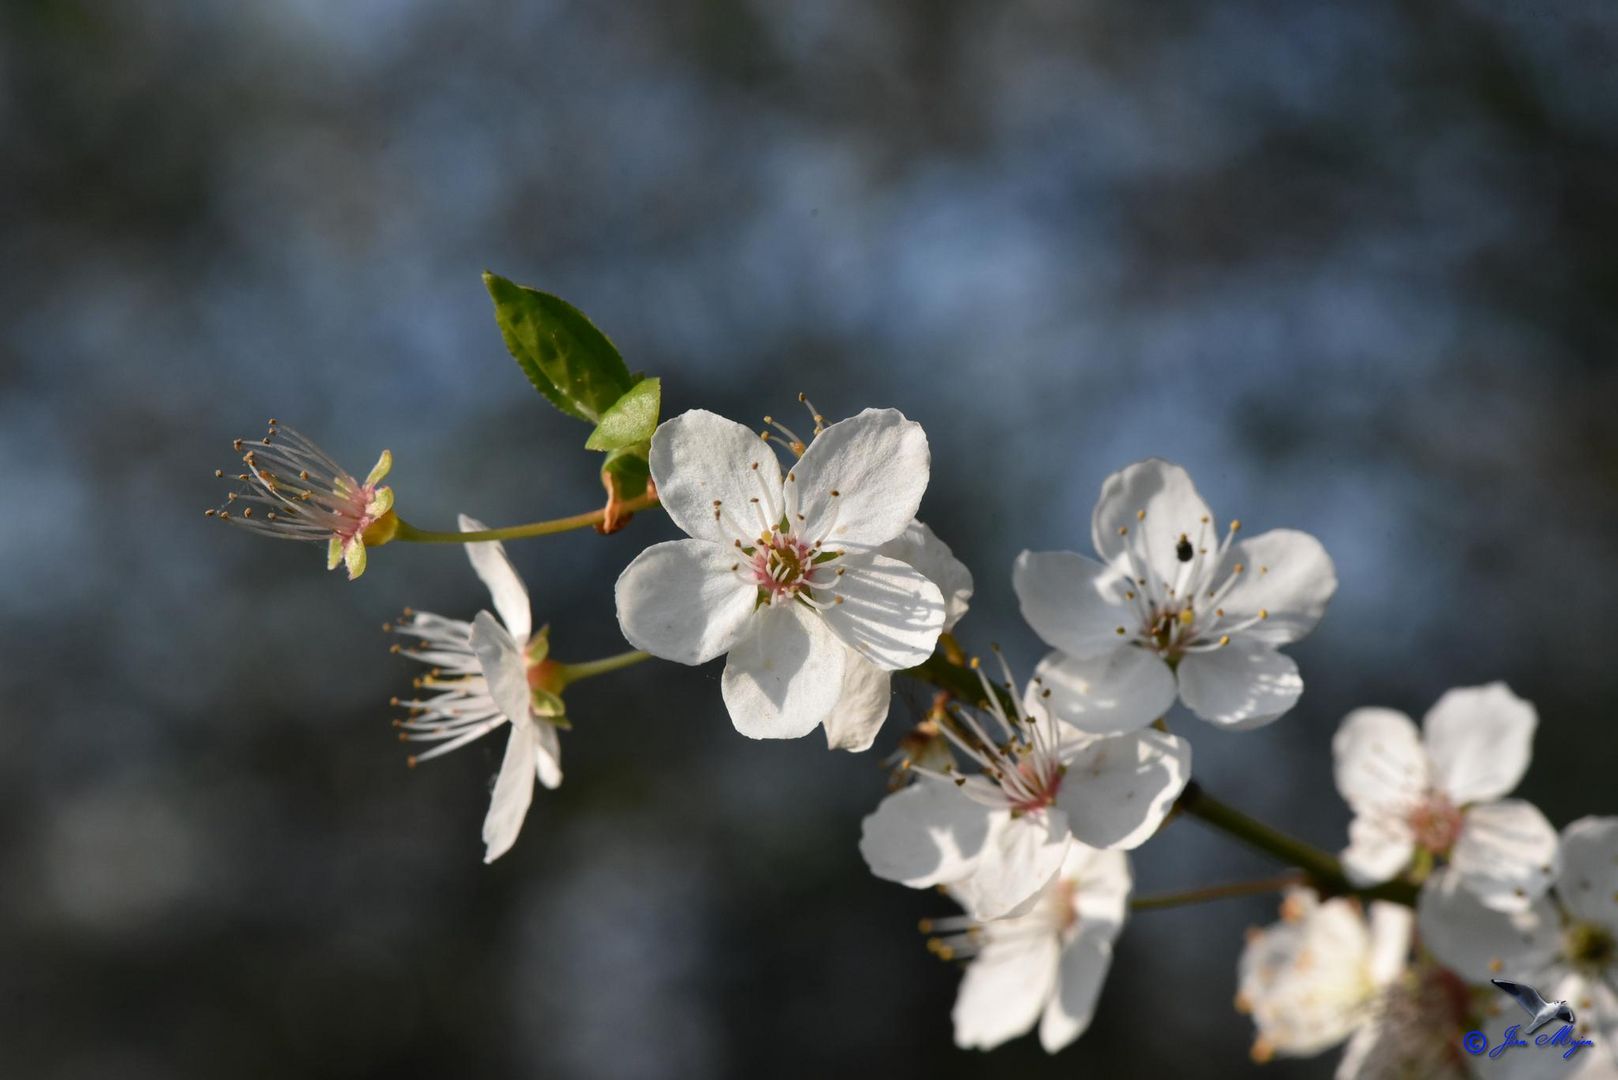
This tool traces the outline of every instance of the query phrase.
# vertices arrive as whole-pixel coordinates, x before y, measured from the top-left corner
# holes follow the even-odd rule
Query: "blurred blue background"
[[[385,703],[411,676],[378,627],[405,605],[468,618],[487,600],[458,551],[394,545],[351,587],[309,547],[264,542],[205,521],[232,438],[280,417],[362,473],[387,445],[400,509],[423,527],[451,527],[457,510],[507,523],[589,509],[600,497],[582,427],[540,401],[504,354],[478,274],[485,267],[570,298],[611,334],[633,367],[663,376],[667,413],[701,405],[753,423],[805,391],[832,416],[892,404],[927,426],[935,461],[924,514],[978,576],[967,647],[1001,641],[1025,672],[1041,650],[1017,618],[1008,569],[1020,548],[1087,547],[1090,508],[1106,474],[1148,454],[1187,464],[1217,514],[1316,533],[1336,558],[1342,585],[1325,623],[1295,652],[1308,687],[1299,709],[1266,731],[1232,736],[1182,718],[1208,789],[1334,849],[1348,817],[1330,785],[1329,737],[1348,708],[1383,703],[1420,715],[1446,687],[1503,678],[1541,708],[1538,758],[1523,789],[1558,823],[1614,806],[1618,496],[1612,353],[1618,341],[1618,8],[1593,2],[1127,3],[961,0],[914,4],[197,1],[185,5],[20,1],[0,7],[0,684],[10,748],[0,760],[0,1070],[15,1077],[499,1076],[638,1077],[1115,1075],[1328,1076],[1334,1059],[1249,1067],[1250,1025],[1230,1009],[1242,928],[1274,917],[1264,897],[1138,917],[1126,932],[1092,1032],[1053,1061],[1029,1039],[985,1056],[952,1049],[948,1014],[958,974],[926,953],[914,922],[949,902],[871,879],[855,851],[860,820],[884,790],[880,760],[927,696],[903,690],[878,750],[859,757],[736,736],[718,699],[718,669],[648,665],[571,691],[563,788],[540,795],[515,851],[486,869],[477,838],[499,739],[408,772]],[[564,660],[621,649],[610,593],[616,572],[672,526],[648,513],[619,535],[572,534],[511,547]],[[1184,820],[1138,854],[1141,892],[1268,873],[1267,862]]]

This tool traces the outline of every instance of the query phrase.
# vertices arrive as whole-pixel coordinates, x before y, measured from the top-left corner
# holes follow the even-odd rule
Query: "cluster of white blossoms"
[[[1502,1068],[1512,1076],[1538,1075],[1551,1061],[1586,1080],[1618,1074],[1618,818],[1582,818],[1559,833],[1535,806],[1510,796],[1529,768],[1537,711],[1501,683],[1448,691],[1417,725],[1391,708],[1355,709],[1333,739],[1335,784],[1354,815],[1340,860],[1225,808],[1191,781],[1191,744],[1167,726],[1176,703],[1223,732],[1251,732],[1290,712],[1304,689],[1296,663],[1282,651],[1318,625],[1338,585],[1333,562],[1316,538],[1287,528],[1246,536],[1237,520],[1220,527],[1183,468],[1153,458],[1106,477],[1091,519],[1093,554],[1024,551],[1009,569],[1022,616],[1050,651],[1021,682],[995,646],[992,677],[954,638],[975,592],[972,574],[917,514],[930,479],[930,445],[921,427],[894,409],[870,409],[832,424],[810,407],[814,428],[808,440],[767,418],[763,434],[706,410],[689,411],[637,435],[651,480],[632,508],[660,505],[686,537],[645,547],[621,571],[614,590],[618,625],[637,651],[581,664],[558,663],[499,539],[624,518],[605,513],[495,531],[464,515],[455,535],[418,531],[393,516],[387,456],[360,482],[297,432],[278,426],[243,452],[243,485],[216,516],[273,535],[326,543],[329,564],[362,573],[367,542],[462,542],[493,606],[467,621],[410,611],[389,628],[413,640],[394,649],[425,666],[395,725],[423,762],[507,727],[507,744],[482,829],[486,862],[512,849],[539,784],[561,783],[559,729],[569,726],[562,695],[569,683],[655,657],[693,666],[724,658],[719,695],[735,729],[753,739],[799,738],[821,728],[830,748],[861,752],[876,744],[894,703],[893,675],[903,672],[933,687],[932,706],[898,741],[896,781],[863,823],[857,849],[876,878],[949,895],[964,913],[921,920],[930,952],[966,964],[952,1016],[958,1046],[986,1050],[1032,1030],[1049,1053],[1068,1045],[1088,1028],[1128,911],[1286,887],[1279,923],[1251,932],[1238,964],[1237,1007],[1255,1022],[1254,1059],[1313,1055],[1346,1043],[1339,1078],[1474,1076],[1477,1035],[1513,1006],[1488,980],[1536,985],[1577,1018],[1557,1040],[1577,1043],[1569,1057],[1518,1053]],[[1150,841],[1178,812],[1196,816],[1296,866],[1286,878],[1133,901],[1129,853]]]

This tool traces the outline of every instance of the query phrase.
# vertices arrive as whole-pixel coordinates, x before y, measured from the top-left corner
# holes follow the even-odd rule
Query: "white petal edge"
[[[1426,792],[1429,782],[1428,757],[1417,728],[1408,716],[1392,709],[1369,707],[1353,710],[1339,726],[1332,743],[1335,782],[1341,797],[1358,813],[1401,812]]]
[[[851,554],[820,569],[823,576],[832,566],[841,569],[832,593],[833,601],[821,613],[829,630],[870,662],[886,670],[899,670],[921,664],[932,654],[944,622],[944,603],[938,586],[908,564],[877,554]]]
[[[798,462],[789,469],[786,485],[786,506],[797,530],[812,542],[821,539],[828,548],[873,549],[899,536],[916,514],[930,477],[930,452],[923,428],[895,409],[869,409],[831,425],[815,437]]]
[[[1513,799],[1475,805],[1466,811],[1460,833],[1450,857],[1450,869],[1488,908],[1509,912],[1522,911],[1545,893],[1557,876],[1560,864],[1559,836],[1539,808],[1523,800]]]
[[[939,587],[945,606],[944,632],[951,630],[967,612],[974,589],[974,583],[970,571],[953,553],[949,546],[927,525],[919,520],[912,520],[898,537],[882,545],[876,553],[908,563]]]
[[[798,738],[820,726],[835,707],[842,692],[844,663],[848,651],[818,615],[796,602],[761,607],[748,620],[729,653],[721,681],[722,697],[737,731],[751,738]]]
[[[1245,567],[1240,578],[1220,604],[1232,621],[1265,614],[1263,618],[1243,634],[1274,646],[1296,641],[1307,635],[1320,621],[1338,585],[1334,564],[1317,538],[1293,529],[1275,529],[1233,544],[1212,580],[1223,582],[1238,563]]]
[[[991,938],[966,969],[952,1010],[955,1044],[962,1049],[991,1049],[1033,1028],[1056,988],[1061,950],[1055,933],[1034,933],[997,940]]]
[[[1292,708],[1302,694],[1303,682],[1292,659],[1262,644],[1238,640],[1223,648],[1185,656],[1178,665],[1180,698],[1198,717],[1228,730],[1251,730],[1273,722]]]
[[[731,571],[740,553],[703,540],[689,539],[660,543],[643,550],[623,571],[615,584],[615,600],[621,631],[631,644],[661,658],[689,665],[702,664],[730,650],[755,607],[758,591]]]
[[[517,839],[531,802],[536,775],[534,765],[537,746],[534,725],[525,722],[511,725],[503,762],[491,796],[490,807],[483,824],[482,837],[486,845],[484,863],[491,863],[511,848]]]
[[[1530,763],[1537,713],[1533,705],[1513,694],[1503,681],[1481,686],[1448,690],[1426,714],[1423,723],[1424,742],[1432,762],[1434,781],[1457,805],[1500,798],[1517,786]]]
[[[1057,985],[1046,1006],[1040,1021],[1039,1038],[1042,1048],[1048,1053],[1054,1054],[1070,1044],[1087,1030],[1112,960],[1114,935],[1105,928],[1081,925],[1072,940],[1062,947],[1057,976]]]
[[[1128,587],[1125,575],[1101,563],[1070,551],[1036,552],[1022,551],[1013,566],[1013,583],[1022,616],[1040,638],[1054,648],[1077,658],[1096,658],[1113,654],[1136,627],[1138,616],[1121,595]]]
[[[780,521],[783,511],[782,482],[779,462],[770,446],[748,427],[700,408],[662,422],[652,436],[649,460],[660,503],[673,522],[691,537],[712,541],[728,547],[736,539],[749,542]]]
[[[1059,873],[1072,840],[1066,815],[1054,805],[1042,811],[1014,818],[998,812],[991,820],[989,834],[969,874],[952,884],[952,893],[977,920],[991,920],[1022,913]]]
[[[531,633],[531,606],[528,591],[513,566],[502,544],[496,540],[464,544],[467,554],[475,572],[489,590],[494,609],[520,649],[527,644]],[[488,527],[477,519],[461,513],[457,519],[461,532],[485,531]]]
[[[1415,850],[1414,834],[1404,819],[1390,814],[1370,812],[1354,816],[1349,825],[1349,845],[1340,853],[1344,870],[1350,881],[1359,888],[1389,881],[1410,864]]]
[[[1443,870],[1430,877],[1421,890],[1417,907],[1417,922],[1423,946],[1447,966],[1468,981],[1486,985],[1490,978],[1541,970],[1557,954],[1561,943],[1556,912],[1548,900],[1535,901],[1524,912],[1508,913],[1491,910],[1458,881],[1453,871]]]
[[[1562,869],[1556,886],[1558,895],[1576,918],[1595,923],[1618,936],[1618,817],[1587,816],[1570,823],[1561,833]]]
[[[480,611],[473,620],[470,643],[495,704],[512,724],[521,726],[530,723],[531,701],[525,660],[507,630],[488,611]]]
[[[823,723],[829,748],[857,752],[867,750],[873,743],[889,712],[892,694],[892,674],[866,660],[850,649],[845,657],[842,692],[836,705]]]
[[[1125,645],[1092,659],[1082,659],[1060,652],[1049,653],[1035,670],[1035,677],[1049,694],[1043,698],[1044,706],[1061,721],[1088,733],[1105,735],[1126,734],[1146,727],[1165,715],[1173,705],[1179,691],[1174,674],[1158,656],[1137,646]]]
[[[1191,744],[1170,734],[1150,729],[1125,735],[1093,738],[1076,744],[1064,756],[1068,767],[1057,795],[1057,805],[1064,811],[1075,838],[1092,848],[1130,850],[1150,839],[1164,820],[1191,776]]]
[[[874,876],[919,889],[961,880],[971,872],[988,837],[994,811],[962,795],[951,783],[923,779],[885,798],[863,822],[859,850]]]

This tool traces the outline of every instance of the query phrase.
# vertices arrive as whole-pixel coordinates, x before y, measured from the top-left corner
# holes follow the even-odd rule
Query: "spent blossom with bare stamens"
[[[1073,842],[1104,849],[1132,849],[1155,833],[1190,777],[1190,745],[1155,728],[1112,737],[1091,736],[1069,725],[1051,708],[1044,688],[1035,680],[1020,698],[1011,688],[1011,673],[1001,659],[1007,686],[992,684],[975,661],[985,704],[978,710],[956,701],[934,713],[943,736],[976,771],[963,773],[954,760],[910,761],[917,782],[887,797],[863,823],[860,849],[874,875],[916,888],[946,885],[977,919],[996,919],[1022,910],[1055,876]]]
[[[1107,734],[1140,729],[1162,716],[1178,698],[1202,719],[1230,729],[1249,729],[1273,721],[1292,707],[1303,690],[1295,663],[1277,649],[1306,635],[1320,619],[1337,585],[1333,564],[1318,541],[1303,532],[1279,529],[1241,540],[1241,523],[1233,520],[1222,535],[1184,468],[1152,458],[1109,476],[1093,513],[1092,539],[1099,561],[1071,552],[1022,552],[1014,569],[1014,584],[1025,619],[1054,650],[1038,670],[1075,724],[1088,731]]]
[[[232,475],[243,487],[228,494],[225,507],[207,510],[207,515],[271,537],[327,544],[327,569],[343,564],[351,581],[362,574],[366,566],[366,547],[388,543],[397,531],[392,489],[380,484],[392,465],[391,453],[385,449],[363,482],[342,468],[312,441],[294,429],[270,419],[267,433],[258,440],[235,439],[233,447],[242,454],[243,471],[231,475],[216,469],[216,478]]]
[[[1517,785],[1528,767],[1537,716],[1534,706],[1500,683],[1449,690],[1425,715],[1420,733],[1406,714],[1385,708],[1361,708],[1346,716],[1333,741],[1337,787],[1355,813],[1349,829],[1350,844],[1342,855],[1345,870],[1356,885],[1378,885],[1413,866],[1424,875],[1440,864],[1488,907],[1503,911],[1522,911],[1547,890],[1556,873],[1559,857],[1556,831],[1537,808],[1524,800],[1503,798]]]
[[[628,641],[656,656],[695,666],[728,653],[720,689],[736,729],[753,738],[798,738],[825,722],[842,699],[851,653],[887,672],[915,666],[930,656],[946,616],[940,587],[911,565],[878,552],[910,524],[928,482],[930,456],[921,426],[894,410],[869,410],[825,427],[816,412],[816,435],[784,472],[770,444],[778,441],[796,453],[803,441],[781,425],[781,437],[758,433],[710,412],[695,409],[660,425],[651,441],[650,468],[663,508],[689,538],[655,545],[640,553],[618,579],[615,592],[620,625]]]
[[[1111,963],[1114,941],[1124,925],[1132,879],[1127,856],[1121,852],[1096,850],[1075,843],[1068,849],[1057,873],[1022,914],[986,922],[969,915],[922,920],[920,930],[930,935],[927,948],[941,959],[968,961],[952,1014],[955,1043],[962,1048],[991,1049],[1037,1026],[1041,1045],[1050,1054],[1068,1045],[1087,1029]]]
[[[558,729],[564,715],[557,664],[549,658],[546,628],[534,632],[527,590],[498,542],[489,541],[465,545],[474,569],[489,589],[498,618],[483,610],[470,623],[411,609],[387,629],[419,640],[417,647],[394,646],[394,651],[428,666],[428,673],[413,680],[417,695],[391,701],[407,714],[394,722],[402,741],[432,746],[408,758],[411,766],[451,752],[509,723],[511,731],[484,825],[485,863],[494,861],[514,844],[530,806],[535,778],[550,789],[561,784]],[[483,532],[487,526],[463,514],[458,521],[462,532]]]

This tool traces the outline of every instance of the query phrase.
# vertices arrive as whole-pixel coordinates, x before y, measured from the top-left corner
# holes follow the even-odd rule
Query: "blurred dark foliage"
[[[1232,737],[1183,718],[1208,788],[1329,848],[1341,844],[1347,815],[1330,788],[1329,738],[1348,708],[1375,702],[1420,714],[1446,687],[1503,678],[1541,707],[1538,757],[1523,790],[1557,822],[1614,807],[1618,496],[1612,353],[1618,342],[1618,8],[1593,2],[1123,3],[526,4],[514,0],[168,5],[40,1],[0,6],[0,650],[10,749],[0,760],[0,1070],[6,1077],[422,1076],[1241,1075],[1251,1030],[1230,1008],[1242,928],[1273,917],[1265,898],[1139,917],[1127,932],[1092,1032],[1055,1060],[1027,1039],[987,1056],[950,1047],[954,972],[925,953],[914,922],[949,903],[869,878],[854,842],[885,781],[879,760],[925,695],[904,689],[879,749],[859,757],[738,737],[718,701],[717,670],[647,666],[571,693],[563,788],[540,797],[515,852],[485,869],[477,837],[499,741],[406,772],[384,704],[410,677],[377,628],[403,604],[467,618],[487,601],[458,552],[392,546],[350,587],[311,548],[266,543],[205,521],[232,438],[277,415],[362,471],[388,445],[400,507],[417,524],[445,528],[459,509],[502,523],[587,509],[599,496],[582,428],[539,401],[504,355],[477,274],[486,267],[569,297],[611,334],[634,366],[662,375],[669,411],[702,405],[751,422],[807,391],[830,414],[891,403],[927,425],[935,458],[925,515],[978,575],[968,646],[1001,641],[1025,671],[1040,656],[1009,592],[1009,563],[1021,547],[1086,547],[1091,501],[1106,473],[1148,454],[1186,463],[1217,513],[1315,532],[1337,558],[1342,587],[1323,627],[1295,651],[1309,688],[1298,711],[1267,731]],[[610,584],[635,551],[672,530],[653,513],[610,539],[582,533],[512,547],[563,659],[619,649]],[[1265,872],[1266,863],[1187,820],[1136,858],[1143,892]],[[1330,1056],[1262,1069],[1272,1079],[1330,1075]]]

